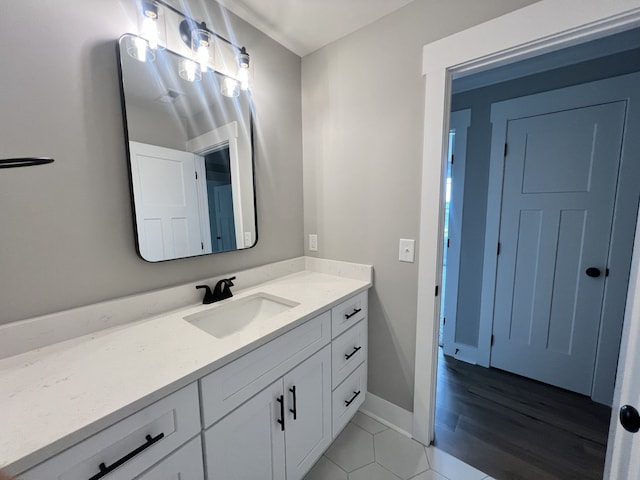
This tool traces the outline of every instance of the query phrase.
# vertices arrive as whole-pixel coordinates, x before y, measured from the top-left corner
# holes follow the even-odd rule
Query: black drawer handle
[[[356,308],[358,309],[354,309],[354,311],[350,314],[345,314],[345,319],[349,319],[358,313],[363,309],[360,308]]]
[[[105,476],[123,464],[139,454],[163,438],[164,438],[164,433],[160,433],[155,438],[150,435],[146,435],[146,442],[142,445],[121,458],[111,465],[107,467],[104,462],[99,465],[99,472],[88,479],[91,480],[97,480]]]
[[[354,394],[350,400],[345,400],[345,404],[347,407],[358,397],[361,392],[360,390],[356,392],[354,390]]]
[[[362,347],[360,346],[356,347],[354,347],[353,351],[349,354],[345,354],[345,359],[348,360],[356,354]]]
[[[297,387],[293,386],[288,390],[292,393],[293,397],[293,408],[288,410],[293,414],[293,419],[296,420],[297,418],[297,403],[296,392],[296,388]]]
[[[281,425],[281,431],[284,431],[285,429],[284,407],[284,396],[282,395],[276,399],[279,404],[280,402],[280,417],[281,418],[276,421]]]

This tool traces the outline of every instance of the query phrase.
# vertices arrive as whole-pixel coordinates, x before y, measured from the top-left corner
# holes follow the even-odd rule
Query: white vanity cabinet
[[[330,346],[328,345],[208,429],[205,433],[205,455],[209,480],[239,479],[300,480],[331,443],[331,399],[330,394],[331,372]]]
[[[132,480],[161,460],[167,459],[168,455],[200,432],[198,393],[196,384],[191,384],[122,420],[42,463],[20,476],[20,480],[119,480]],[[178,465],[180,458],[173,460],[173,468],[178,471],[191,468],[186,464]],[[203,477],[185,476],[179,478],[198,480]]]
[[[218,480],[240,479],[281,480],[301,480],[362,404],[366,391],[367,363],[367,292],[363,291],[240,356],[189,385],[149,405],[37,465],[18,477],[22,480]]]
[[[367,387],[368,324],[368,307],[367,292],[365,291],[346,300],[332,309],[332,423],[333,439],[337,436],[363,403]]]

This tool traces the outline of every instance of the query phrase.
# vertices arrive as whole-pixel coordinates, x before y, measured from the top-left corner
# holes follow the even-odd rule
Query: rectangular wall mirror
[[[251,248],[257,240],[257,227],[254,184],[252,103],[250,93],[236,88],[232,98],[221,93],[232,80],[208,68],[197,82],[183,79],[185,58],[169,50],[157,50],[141,59],[128,53],[128,46],[139,37],[125,34],[119,41],[122,95],[138,253],[143,259],[152,262]]]

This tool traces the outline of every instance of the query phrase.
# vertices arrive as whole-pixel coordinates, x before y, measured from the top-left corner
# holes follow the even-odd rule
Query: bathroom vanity
[[[179,479],[181,480],[244,478],[301,480],[363,402],[367,386],[367,289],[371,286],[372,267],[306,258],[282,262],[290,273],[281,276],[283,264],[249,271],[244,277],[253,277],[253,286],[237,289],[233,298],[210,305],[188,306],[123,325],[119,325],[0,360],[0,464],[24,480]],[[241,285],[243,271],[236,274]]]

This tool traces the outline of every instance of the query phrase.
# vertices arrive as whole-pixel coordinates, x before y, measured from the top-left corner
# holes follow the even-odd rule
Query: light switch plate
[[[415,239],[400,239],[399,246],[399,261],[404,262],[413,263],[415,255]]]
[[[317,234],[309,234],[309,250],[312,251],[318,251]]]

